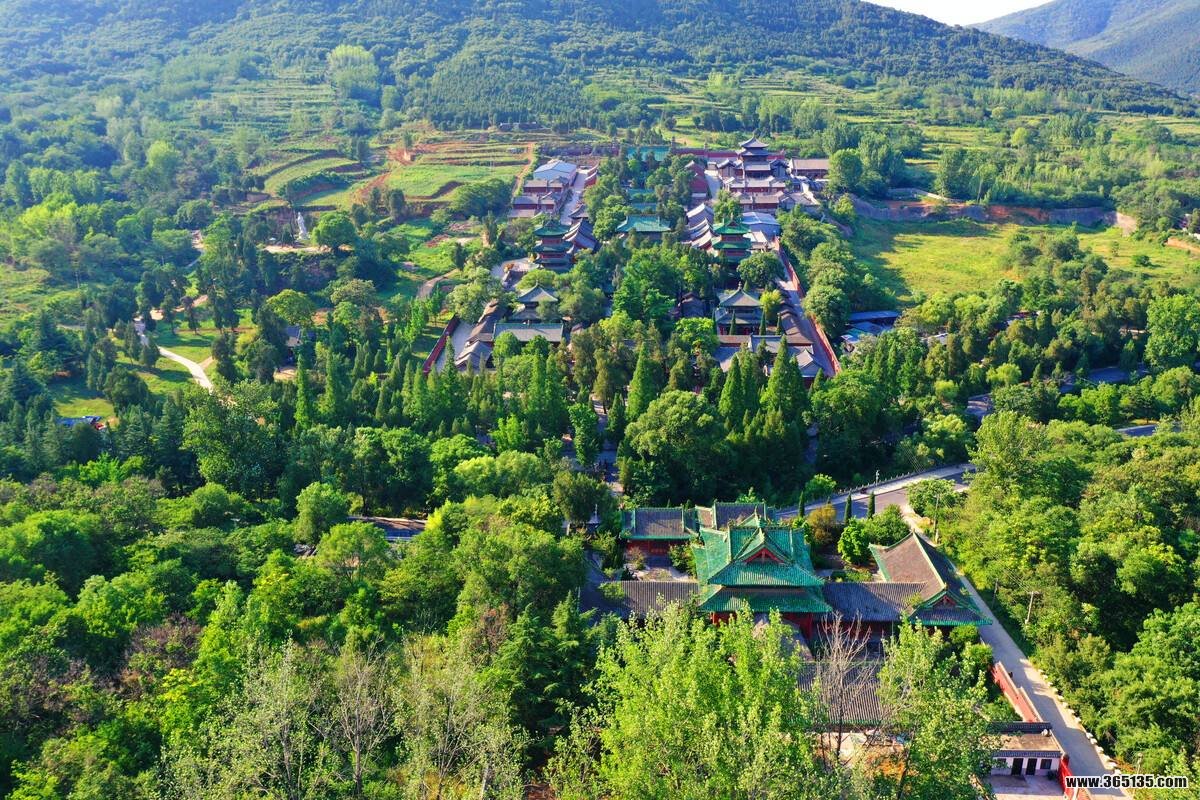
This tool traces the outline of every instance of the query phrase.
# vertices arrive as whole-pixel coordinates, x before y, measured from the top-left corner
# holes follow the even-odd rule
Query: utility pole
[[[1034,597],[1040,595],[1041,591],[1034,590],[1029,592],[1030,597],[1027,614],[1024,624],[1026,628],[1030,625]]]

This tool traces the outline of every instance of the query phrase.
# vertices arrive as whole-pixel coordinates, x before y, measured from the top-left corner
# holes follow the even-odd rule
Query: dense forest
[[[360,225],[351,214],[327,214],[313,231],[331,263],[314,288],[288,288],[246,224],[222,214],[209,223],[195,281],[208,288],[213,319],[254,307],[254,333],[214,340],[215,392],[153,393],[133,368],[156,358],[153,329],[140,341],[132,317],[163,302],[152,272],[119,304],[106,291],[82,291],[84,325],[66,329],[46,309],[8,327],[0,403],[3,467],[0,573],[4,578],[5,786],[17,797],[147,796],[231,797],[256,788],[301,796],[464,796],[517,797],[526,781],[549,782],[563,797],[641,797],[645,743],[685,724],[699,696],[712,697],[717,754],[677,741],[663,782],[741,797],[738,741],[773,742],[779,759],[812,778],[779,786],[772,796],[895,796],[895,786],[798,744],[830,709],[797,686],[800,667],[775,639],[671,616],[643,629],[581,615],[576,598],[591,562],[619,572],[617,503],[593,466],[608,442],[630,501],[656,504],[763,498],[782,504],[869,476],[975,459],[983,472],[966,506],[944,520],[947,541],[964,565],[1015,616],[1035,578],[1046,615],[1025,635],[1120,757],[1184,773],[1195,754],[1196,718],[1173,692],[1196,682],[1194,640],[1185,636],[1197,572],[1188,471],[1195,413],[1200,299],[1110,268],[1072,235],[1011,241],[1011,264],[1020,277],[981,294],[935,295],[908,310],[899,328],[857,348],[840,374],[806,387],[789,360],[764,375],[761,352],[740,354],[727,374],[715,365],[716,332],[710,320],[673,320],[671,298],[685,289],[707,297],[729,277],[686,245],[612,241],[564,275],[530,273],[527,281],[556,286],[566,313],[599,320],[565,349],[498,339],[494,373],[428,372],[411,355],[434,301],[381,302],[370,274],[386,277],[388,261],[372,259],[388,210],[375,208]],[[943,797],[988,763],[986,717],[966,710],[982,702],[975,643],[902,634],[893,654],[897,730],[946,730],[951,707],[959,750],[908,754],[927,761],[925,789],[909,784],[902,797]],[[832,328],[852,302],[880,291],[849,255],[836,227],[799,214],[782,215],[783,242],[810,289],[811,311]],[[445,300],[466,315],[506,295],[487,268],[522,247],[529,225],[485,223],[491,243],[463,254],[464,279]],[[109,431],[58,424],[47,386],[73,372],[101,389],[121,418]],[[848,525],[819,509],[800,522],[814,545],[859,561],[866,545],[896,540],[890,516]],[[601,174],[663,187],[666,207],[680,161],[606,161]],[[352,515],[429,515],[424,533],[398,546]],[[1135,446],[1108,426],[1181,417],[1182,431]],[[1149,375],[1124,387],[1087,385],[1091,367],[1146,364]],[[732,700],[758,693],[783,715],[747,721]],[[980,427],[965,410],[968,397],[990,390],[997,412]],[[620,184],[602,178],[588,198],[602,209],[626,202]],[[767,284],[775,267],[748,258],[738,276],[751,285]],[[1122,481],[1130,458],[1155,476],[1143,489]],[[615,282],[611,317],[596,318],[601,286]],[[1142,658],[1152,660],[1165,678],[1131,682]],[[1130,508],[1116,504],[1104,481],[1121,480]],[[294,379],[274,379],[294,346]],[[764,664],[752,680],[728,664]],[[155,329],[189,324],[183,316],[155,321]],[[284,324],[309,332],[289,346]],[[808,458],[810,425],[819,431],[814,461]]]
[[[986,288],[901,296],[883,271],[854,256],[855,198],[883,202],[893,188],[930,188],[948,202],[1120,208],[1148,239],[1200,228],[1200,158],[1187,128],[1129,114],[1162,110],[1191,115],[1190,102],[1069,56],[855,2],[248,2],[0,2],[0,451],[0,793],[21,800],[119,798],[519,798],[523,797],[974,798],[991,765],[991,723],[1008,718],[985,679],[991,653],[970,628],[946,637],[904,627],[881,655],[881,727],[897,744],[885,763],[851,763],[814,732],[830,730],[848,672],[813,672],[778,618],[713,626],[685,606],[636,625],[581,609],[585,586],[627,574],[618,534],[622,507],[740,500],[794,506],[871,479],[974,459],[981,473],[965,498],[931,483],[911,493],[954,557],[1122,764],[1199,778],[1196,452],[1200,444],[1200,296],[1153,275],[1119,269],[1069,227],[1007,236],[1004,277]],[[652,152],[683,118],[726,144],[757,129],[793,152],[832,159],[818,215],[779,213],[780,246],[805,290],[805,309],[836,342],[857,309],[900,309],[898,327],[843,351],[840,371],[806,381],[793,360],[746,348],[723,369],[713,319],[679,316],[685,295],[707,304],[734,285],[760,292],[764,332],[781,315],[780,258],[760,251],[733,268],[684,242],[692,198],[690,157]],[[515,123],[617,145],[584,195],[600,245],[563,272],[532,269],[512,288],[495,276],[500,265],[532,253],[543,218],[506,220],[514,173],[456,182],[436,211],[416,211],[399,188],[382,181],[311,218],[311,239],[297,247],[293,199],[317,184],[341,187],[391,148],[458,128]],[[570,348],[497,336],[490,370],[435,369],[437,334],[537,285],[556,293],[537,312],[570,325]],[[909,530],[896,511],[848,521],[825,505],[795,519],[819,560],[864,578],[871,544],[891,545]],[[865,121],[814,95],[759,93],[753,80],[789,69],[824,87],[872,91]],[[273,151],[312,138],[342,166],[279,178],[277,205],[259,204]],[[161,342],[186,341],[212,391],[179,369],[166,381]],[[669,231],[658,241],[615,233],[638,206],[660,216]],[[445,292],[419,283],[412,260],[444,251]],[[1145,420],[1165,423],[1157,436],[1132,441],[1114,429]],[[388,537],[376,518],[421,520],[421,533]],[[987,144],[930,143],[947,125]],[[741,207],[723,193],[713,213],[732,223]],[[663,89],[698,94],[671,99],[640,89],[647,74]],[[1120,385],[1091,380],[1105,366],[1129,376]]]

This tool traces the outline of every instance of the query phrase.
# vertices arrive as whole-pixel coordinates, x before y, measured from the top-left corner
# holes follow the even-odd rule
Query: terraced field
[[[333,88],[316,74],[311,75],[295,69],[281,71],[276,76],[251,83],[238,83],[217,87],[209,97],[192,104],[187,115],[196,129],[203,129],[217,138],[228,138],[240,126],[249,124],[269,142],[280,142],[287,138],[297,138],[318,129],[322,115],[335,100]]]
[[[505,141],[495,142],[448,142],[423,143],[409,159],[393,158],[385,183],[389,187],[399,188],[412,200],[441,202],[447,199],[452,191],[460,185],[496,177],[510,179],[515,178],[529,167],[531,148],[530,142]]]
[[[273,195],[278,195],[283,187],[291,181],[324,172],[353,169],[358,167],[358,163],[341,156],[324,154],[315,156],[307,156],[281,168],[277,168],[266,177],[264,187],[267,192]]]

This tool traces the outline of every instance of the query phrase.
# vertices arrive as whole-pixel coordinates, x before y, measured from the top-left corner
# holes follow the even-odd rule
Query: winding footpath
[[[213,383],[200,364],[184,357],[166,348],[158,347],[160,355],[185,367],[191,375],[194,381],[205,390],[211,392],[214,388]],[[145,323],[140,320],[135,320],[135,326],[140,340],[143,345],[147,344],[149,340],[145,330]]]

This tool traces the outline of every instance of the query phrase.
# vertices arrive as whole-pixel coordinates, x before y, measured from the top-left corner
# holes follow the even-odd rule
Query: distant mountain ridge
[[[404,111],[440,123],[465,126],[532,119],[578,120],[587,113],[578,100],[591,77],[601,70],[649,67],[666,73],[705,76],[713,71],[750,73],[799,68],[847,82],[903,81],[919,87],[957,86],[1041,89],[1098,106],[1141,112],[1194,110],[1194,105],[1167,91],[1050,48],[1009,41],[975,29],[951,26],[858,0],[391,0],[63,0],[0,0],[0,88],[0,113],[7,101],[16,107],[121,92],[132,86],[169,84],[164,100],[205,94],[214,81],[248,87],[269,73],[292,67],[306,75],[321,74],[326,53],[343,42],[364,46],[397,87]]]
[[[1002,17],[976,26],[981,30],[1067,51],[1098,62],[1125,74],[1160,84],[1185,94],[1200,95],[1200,0],[1055,0],[1046,5]]]

